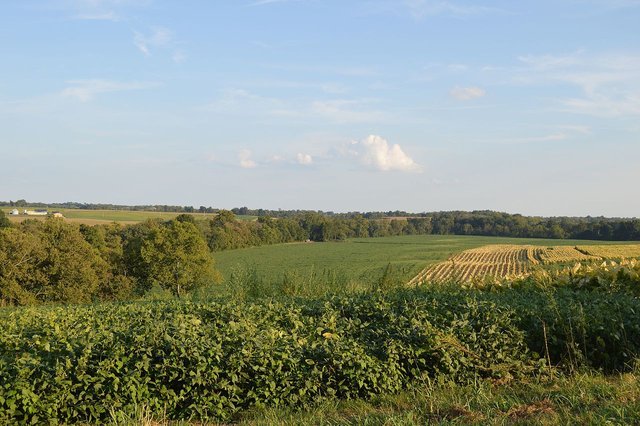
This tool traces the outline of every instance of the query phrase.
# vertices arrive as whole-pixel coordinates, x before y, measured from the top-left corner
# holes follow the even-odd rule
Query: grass
[[[103,223],[117,222],[127,224],[137,223],[142,222],[148,219],[157,219],[169,220],[177,216],[180,213],[172,212],[138,211],[120,210],[96,210],[74,209],[66,209],[50,208],[50,212],[57,211],[61,212],[68,221],[93,225]],[[214,213],[190,213],[198,219],[211,219],[217,215]],[[8,216],[12,221],[21,221],[29,216]],[[255,216],[235,216],[240,220],[254,220]],[[13,208],[3,207],[2,210],[8,215]],[[18,209],[21,212],[26,209],[32,209],[29,207],[22,207]]]
[[[330,271],[349,280],[368,282],[379,280],[387,266],[391,265],[395,277],[405,283],[424,268],[447,259],[453,254],[468,249],[490,244],[526,244],[548,246],[585,244],[585,241],[577,240],[526,239],[518,238],[504,238],[500,237],[419,235],[375,238],[353,239],[341,242],[283,244],[226,251],[215,254],[216,266],[227,280],[235,267],[252,268],[266,282],[277,282],[282,280],[285,271],[303,276]],[[622,244],[619,242],[588,242],[588,244]]]
[[[606,376],[596,373],[583,373],[568,377],[549,379],[540,378],[527,382],[505,384],[482,382],[467,386],[457,386],[447,382],[426,384],[396,395],[387,395],[368,401],[335,402],[298,412],[287,410],[260,410],[245,414],[237,423],[243,425],[401,425],[428,424],[636,424],[640,419],[640,376],[637,372],[614,376]]]

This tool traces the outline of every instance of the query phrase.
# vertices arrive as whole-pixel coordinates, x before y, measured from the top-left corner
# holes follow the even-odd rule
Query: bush
[[[330,398],[358,398],[401,389],[415,380],[445,375],[458,382],[470,382],[479,377],[509,377],[530,373],[535,366],[524,342],[524,334],[513,324],[511,312],[493,303],[459,295],[453,296],[404,292],[388,295],[379,294],[294,302],[263,301],[259,303],[220,302],[201,304],[175,301],[165,302],[46,308],[26,308],[0,311],[0,325],[4,331],[0,337],[0,421],[8,422],[105,422],[113,411],[132,414],[140,405],[172,419],[229,419],[236,411],[253,406],[303,405]]]

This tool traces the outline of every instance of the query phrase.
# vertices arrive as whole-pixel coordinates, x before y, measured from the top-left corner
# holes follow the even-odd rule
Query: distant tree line
[[[234,208],[229,211],[203,206],[139,205],[135,206],[70,202],[49,204],[19,200],[6,202],[0,201],[0,206],[20,207],[27,206],[35,207],[148,211],[184,213],[218,213],[227,218],[217,223],[228,222],[229,214],[259,217],[259,225],[251,224],[221,226],[213,232],[220,236],[237,231],[243,235],[225,238],[231,241],[212,245],[216,247],[233,248],[280,242],[298,241],[308,239],[315,241],[325,241],[356,237],[368,237],[421,234],[447,234],[538,238],[610,240],[621,241],[640,240],[640,219],[633,218],[577,217],[549,217],[527,216],[490,211],[462,211],[413,213],[403,211],[334,213],[330,211],[250,209],[246,207]],[[273,219],[289,219],[273,225]],[[363,226],[362,219],[374,222]],[[369,232],[364,232],[365,226]]]
[[[640,240],[640,219],[578,218],[540,218],[487,211],[431,213],[423,217],[368,218],[361,214],[330,216],[316,212],[304,212],[291,217],[276,218],[261,216],[254,221],[239,221],[232,211],[222,210],[212,219],[196,220],[195,216],[184,213],[169,221],[156,219],[129,226],[115,224],[90,226],[67,223],[62,219],[52,218],[42,221],[32,219],[13,225],[0,210],[0,304],[22,305],[43,302],[89,302],[95,300],[122,300],[146,294],[154,286],[161,287],[179,296],[205,284],[218,281],[220,277],[213,265],[212,253],[230,249],[309,240],[317,242],[362,238],[407,235],[445,234],[541,238],[611,240]]]

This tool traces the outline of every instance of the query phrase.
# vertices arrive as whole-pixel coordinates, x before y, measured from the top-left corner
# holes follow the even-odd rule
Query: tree
[[[94,249],[96,249],[101,257],[108,265],[108,272],[106,280],[101,285],[98,293],[100,300],[126,300],[130,298],[134,292],[136,281],[134,276],[128,275],[127,267],[124,256],[124,251],[122,238],[123,230],[122,225],[111,223],[113,224],[88,226],[89,225],[80,225],[80,230],[86,241],[90,243]]]
[[[213,260],[206,243],[196,226],[191,223],[172,220],[166,223],[152,228],[147,237],[142,243],[140,254],[148,272],[148,277],[152,285],[157,285],[169,290],[175,295],[179,297],[192,290],[211,282],[219,282],[219,275],[213,266]]]
[[[107,281],[108,273],[108,264],[100,256],[97,250],[92,247],[84,238],[77,225],[65,223],[63,219],[55,218],[48,218],[42,226],[41,236],[47,255],[42,266],[49,279],[48,287],[44,295],[44,300],[50,301],[74,303],[83,303],[90,302],[97,297],[100,287]]]
[[[6,228],[11,227],[11,223],[9,219],[5,214],[4,211],[0,210],[0,228]]]
[[[0,299],[11,304],[30,304],[40,302],[56,302],[75,303],[90,302],[98,296],[99,289],[107,280],[108,266],[95,249],[84,239],[77,226],[65,223],[60,219],[49,218],[43,223],[38,221],[22,223],[20,227],[0,230]]]
[[[41,266],[46,257],[46,252],[40,239],[36,236],[14,228],[0,229],[0,304],[19,305],[26,305],[36,303],[41,290],[47,287],[48,279]]]

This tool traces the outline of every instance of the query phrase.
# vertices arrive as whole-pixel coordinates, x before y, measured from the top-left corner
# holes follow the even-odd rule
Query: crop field
[[[138,211],[122,210],[96,210],[74,209],[53,209],[47,209],[51,212],[56,211],[62,213],[66,221],[74,223],[82,223],[88,225],[104,224],[113,222],[117,222],[123,224],[133,224],[143,222],[149,219],[156,219],[169,220],[174,218],[180,213],[170,212]],[[20,215],[16,217],[8,214],[14,208],[4,207],[2,209],[13,222],[20,222],[28,218],[43,220],[44,217]],[[216,213],[189,213],[197,219],[209,219],[215,217]],[[255,216],[235,216],[240,220],[255,220]],[[30,207],[20,207],[19,211],[26,209],[33,209]]]
[[[554,246],[510,245],[494,244],[466,250],[451,256],[447,260],[426,268],[409,281],[407,285],[416,285],[426,282],[443,282],[450,281],[461,282],[482,281],[488,279],[505,279],[525,276],[531,273],[533,269],[546,265],[596,261],[614,259],[640,257],[640,245],[632,244],[573,246]]]
[[[625,245],[601,245],[579,246],[576,248],[582,252],[589,255],[607,259],[636,258],[640,258],[640,244],[629,244]]]
[[[559,251],[563,245],[575,252],[576,256],[587,257],[573,248],[578,245],[612,244],[607,242],[597,242],[590,241],[506,238],[498,237],[421,235],[358,239],[352,239],[342,242],[310,243],[297,243],[258,247],[226,251],[215,254],[216,267],[227,282],[235,268],[251,268],[267,283],[282,281],[285,271],[302,276],[308,276],[330,271],[339,276],[343,282],[370,282],[380,279],[389,264],[395,279],[406,283],[423,270],[446,260],[466,250],[490,245],[509,246],[527,246],[525,252],[513,255],[522,260],[504,272],[509,274],[523,272],[532,264],[541,263],[541,253],[550,246]],[[487,267],[497,273],[498,266],[491,268],[487,262]],[[498,258],[503,254],[493,253]],[[524,259],[529,259],[530,264],[525,263]],[[624,248],[619,242],[615,244]]]

